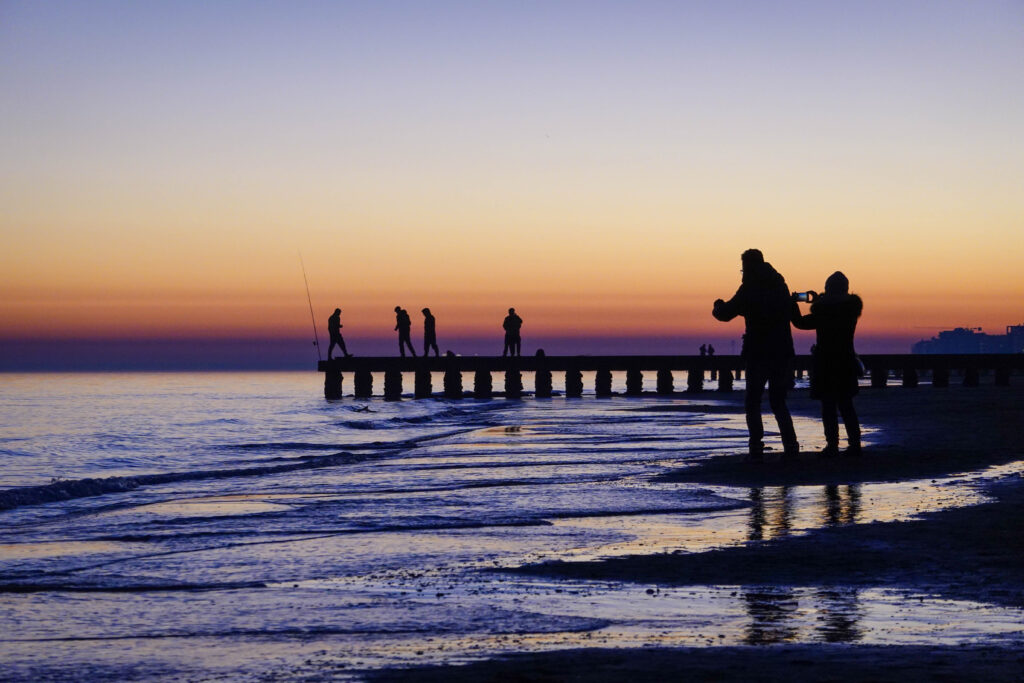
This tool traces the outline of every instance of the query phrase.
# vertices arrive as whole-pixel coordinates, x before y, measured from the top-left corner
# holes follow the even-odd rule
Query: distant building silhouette
[[[957,328],[940,332],[937,336],[927,340],[922,340],[912,345],[912,354],[976,354],[999,353],[1024,353],[1024,322],[1020,325],[1006,327],[1006,335],[993,335],[982,332],[980,328]]]

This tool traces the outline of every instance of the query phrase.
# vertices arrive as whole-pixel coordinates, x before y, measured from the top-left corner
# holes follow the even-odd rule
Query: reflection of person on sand
[[[335,345],[339,347],[346,358],[352,356],[347,351],[345,343],[340,330],[343,326],[340,321],[341,308],[336,308],[334,312],[328,319],[328,329],[330,341],[327,353],[328,360],[331,360],[332,351]]]
[[[796,639],[798,632],[794,619],[799,613],[799,600],[793,588],[781,586],[764,586],[762,587],[745,587],[742,593],[745,607],[750,621],[746,628],[744,642],[749,645],[765,645],[783,643]]]
[[[850,484],[842,487],[832,484],[824,487],[825,505],[823,510],[822,521],[823,526],[836,526],[857,523],[860,513],[860,484]],[[845,498],[843,494],[844,488],[846,492]]]
[[[760,405],[767,383],[769,392],[769,402],[778,424],[783,443],[785,457],[794,458],[799,452],[799,446],[786,402],[786,392],[792,386],[794,351],[790,323],[795,305],[791,302],[788,288],[783,277],[765,260],[758,249],[750,249],[742,254],[743,273],[740,287],[730,301],[715,300],[712,315],[723,323],[743,315],[745,322],[742,355],[745,359],[747,368],[747,386],[745,398],[746,417],[749,433],[749,459],[757,463],[762,460],[764,447],[763,440],[764,431]]]
[[[408,346],[409,350],[414,358],[416,355],[411,340],[410,334],[411,330],[411,319],[407,311],[396,305],[395,310],[396,316],[396,325],[395,330],[399,331],[399,348],[401,356],[405,357],[405,347]]]
[[[516,313],[514,308],[509,308],[508,315],[503,322],[503,328],[505,331],[505,341],[503,355],[520,356],[521,346],[521,340],[520,331],[523,321]]]
[[[841,414],[846,431],[848,444],[847,455],[861,455],[861,446],[859,421],[851,398],[858,393],[859,364],[854,347],[854,336],[857,322],[863,307],[860,297],[849,293],[849,282],[844,274],[837,271],[826,280],[824,295],[812,297],[813,301],[808,315],[795,315],[793,321],[795,327],[806,330],[816,330],[816,343],[812,351],[813,360],[811,374],[811,397],[821,400],[826,446],[821,455],[832,456],[839,454],[839,433],[837,410]]]

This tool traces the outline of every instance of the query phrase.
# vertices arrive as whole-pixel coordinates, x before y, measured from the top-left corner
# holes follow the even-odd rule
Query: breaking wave
[[[129,491],[145,486],[187,481],[257,476],[351,464],[365,460],[369,456],[343,452],[320,456],[305,456],[294,462],[278,465],[153,474],[124,477],[90,478],[71,480],[57,480],[45,485],[13,488],[0,491],[0,511],[14,508]]]

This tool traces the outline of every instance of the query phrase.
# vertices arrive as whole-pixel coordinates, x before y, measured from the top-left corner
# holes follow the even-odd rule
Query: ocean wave
[[[332,450],[337,451],[340,447],[336,444],[309,443],[307,442],[257,442],[255,443],[229,444],[219,446],[219,448],[234,450]]]
[[[13,488],[0,491],[0,511],[21,507],[129,491],[145,486],[187,481],[270,475],[279,473],[336,466],[355,463],[365,460],[367,456],[344,452],[320,456],[305,456],[294,462],[278,465],[153,474],[128,477],[89,478],[72,480],[57,480],[45,485]]]
[[[118,584],[114,583],[100,584],[89,583],[75,584],[64,582],[18,582],[0,583],[0,593],[28,593],[56,591],[78,593],[132,593],[176,591],[181,592],[198,592],[224,590],[234,590],[250,588],[266,588],[266,582],[248,582],[198,583],[162,583]]]

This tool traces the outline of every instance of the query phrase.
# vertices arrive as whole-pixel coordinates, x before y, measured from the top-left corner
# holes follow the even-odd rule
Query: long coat
[[[857,321],[862,313],[863,303],[858,295],[849,294],[838,296],[823,295],[811,305],[810,314],[794,316],[793,325],[799,329],[816,331],[816,343],[813,349],[813,360],[811,374],[811,397],[819,399],[838,399],[852,397],[858,393],[858,379],[860,367],[854,347],[854,337]]]

